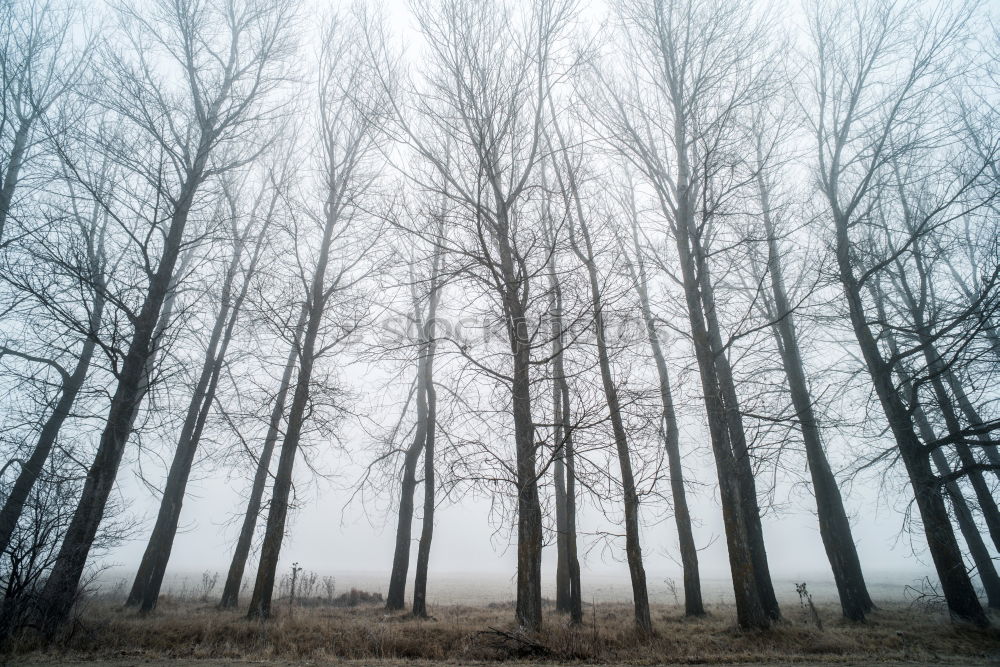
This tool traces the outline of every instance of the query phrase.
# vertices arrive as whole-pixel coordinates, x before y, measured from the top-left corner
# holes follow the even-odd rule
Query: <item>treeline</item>
[[[52,637],[67,624],[97,555],[136,531],[116,481],[150,451],[163,455],[165,472],[141,477],[161,499],[126,605],[145,613],[156,608],[192,475],[220,471],[247,486],[221,606],[235,608],[257,539],[260,551],[247,615],[268,619],[296,483],[328,452],[367,463],[354,497],[392,503],[398,525],[386,607],[404,609],[412,541],[417,541],[412,613],[426,617],[435,509],[467,493],[488,496],[517,543],[517,623],[530,632],[542,626],[542,546],[555,542],[557,607],[578,624],[583,616],[577,507],[591,502],[617,525],[608,542],[629,565],[638,632],[653,633],[643,559],[643,508],[668,508],[676,527],[686,614],[703,615],[689,456],[710,451],[719,498],[740,627],[765,629],[781,618],[761,523],[778,478],[805,483],[846,618],[860,622],[873,610],[840,485],[876,470],[893,497],[901,493],[915,543],[927,548],[953,618],[987,627],[987,607],[1000,608],[999,440],[1000,194],[1000,36],[986,3],[844,0],[791,7],[761,0],[615,0],[603,15],[575,0],[413,0],[402,36],[382,10],[359,3],[313,13],[292,0],[148,0],[93,8],[67,0],[6,0],[0,4],[0,384],[3,388],[0,534],[3,637],[30,627]]]

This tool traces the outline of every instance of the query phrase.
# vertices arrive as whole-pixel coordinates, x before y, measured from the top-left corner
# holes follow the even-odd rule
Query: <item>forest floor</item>
[[[0,664],[84,664],[110,667],[176,665],[191,667],[306,664],[315,665],[450,665],[504,661],[535,665],[716,664],[745,665],[775,664],[826,665],[908,664],[1000,665],[1000,617],[992,629],[982,630],[950,623],[939,608],[885,603],[863,625],[842,621],[836,605],[819,605],[820,629],[808,608],[785,605],[785,619],[767,632],[742,632],[735,627],[735,609],[729,605],[711,606],[705,618],[684,618],[682,607],[659,605],[653,608],[655,636],[643,639],[634,632],[629,604],[586,605],[584,625],[571,628],[564,617],[547,608],[543,631],[527,639],[514,628],[512,603],[473,607],[452,605],[434,607],[432,620],[417,620],[402,613],[387,613],[379,604],[340,609],[319,603],[289,608],[286,601],[278,601],[276,618],[266,623],[247,621],[240,611],[220,611],[211,603],[166,598],[151,615],[141,616],[115,602],[91,601],[84,606],[72,631],[55,646],[42,647],[28,634],[0,657]]]

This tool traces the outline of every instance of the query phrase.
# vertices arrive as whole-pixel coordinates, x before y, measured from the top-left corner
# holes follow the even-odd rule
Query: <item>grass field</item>
[[[267,623],[245,621],[243,611],[219,611],[212,603],[166,597],[154,613],[143,617],[111,600],[95,600],[84,603],[74,626],[56,646],[44,647],[27,632],[2,656],[9,662],[45,662],[94,661],[106,664],[135,664],[166,660],[223,663],[230,661],[311,661],[317,663],[350,660],[388,664],[403,660],[439,661],[455,664],[504,660],[601,664],[708,663],[758,663],[867,664],[877,662],[987,664],[1000,658],[1000,629],[985,631],[950,623],[938,608],[886,603],[863,625],[843,622],[835,605],[819,604],[820,629],[808,608],[785,604],[783,621],[767,632],[741,632],[735,626],[735,611],[730,605],[711,605],[707,617],[686,619],[681,608],[673,605],[655,605],[653,614],[656,636],[642,639],[634,633],[630,606],[619,603],[586,605],[584,625],[570,628],[566,618],[547,607],[543,631],[522,641],[514,626],[512,603],[475,606],[446,605],[432,608],[433,619],[417,620],[403,613],[387,613],[378,603],[342,608],[316,602],[290,608],[286,600],[276,602],[277,616]]]

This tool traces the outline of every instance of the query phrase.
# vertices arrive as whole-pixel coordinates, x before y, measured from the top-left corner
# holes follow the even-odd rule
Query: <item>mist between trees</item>
[[[1000,215],[1000,38],[995,5],[974,1],[615,0],[600,8],[574,0],[413,0],[404,6],[284,0],[150,0],[92,5],[68,0],[0,0],[0,385],[2,389],[1,634],[64,632],[99,554],[137,533],[147,545],[125,603],[141,614],[156,608],[192,478],[219,472],[246,489],[240,518],[220,605],[271,618],[290,516],[310,495],[297,492],[312,478],[332,475],[318,460],[361,463],[352,501],[391,503],[396,540],[385,606],[427,617],[436,510],[471,495],[490,498],[493,522],[510,533],[516,555],[516,623],[528,633],[541,629],[542,547],[556,544],[556,610],[579,624],[588,581],[581,576],[578,507],[596,507],[615,527],[601,537],[628,565],[637,632],[652,635],[643,547],[650,508],[676,527],[685,614],[704,615],[694,497],[717,494],[739,627],[762,630],[782,621],[762,523],[780,481],[810,489],[797,500],[814,513],[845,618],[861,622],[874,611],[843,495],[858,485],[889,500],[916,551],[932,561],[941,595],[954,621],[986,628],[999,604],[1000,393]],[[118,484],[128,468],[160,499],[153,525],[137,525]],[[405,591],[416,541],[414,591]]]

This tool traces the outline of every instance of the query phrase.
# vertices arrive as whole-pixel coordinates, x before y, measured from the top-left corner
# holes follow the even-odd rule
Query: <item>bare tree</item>
[[[274,449],[280,435],[282,422],[285,416],[285,408],[297,362],[301,354],[300,346],[307,313],[306,308],[301,308],[297,322],[290,330],[291,341],[287,359],[274,398],[267,429],[257,463],[246,508],[244,512],[240,530],[220,602],[220,608],[230,608],[237,606],[244,573],[262,504]]]
[[[90,44],[74,45],[74,27],[79,19],[79,8],[71,3],[61,4],[47,0],[6,1],[0,7],[0,96],[3,105],[0,111],[0,248],[11,240],[5,238],[8,220],[16,204],[15,193],[25,176],[24,170],[32,161],[51,149],[51,134],[59,124],[58,120],[49,118],[51,109],[77,86],[88,65],[92,49]]]
[[[514,433],[518,561],[516,619],[526,630],[537,631],[542,623],[541,586],[542,517],[538,491],[539,459],[532,409],[532,350],[536,345],[528,314],[533,304],[532,277],[544,268],[547,258],[537,242],[543,236],[526,220],[530,188],[542,157],[546,101],[557,55],[556,46],[572,10],[572,2],[540,0],[522,8],[499,3],[446,0],[438,4],[421,3],[415,11],[429,51],[426,79],[429,96],[416,107],[426,128],[416,128],[403,112],[396,115],[406,140],[448,189],[444,193],[461,217],[453,216],[455,233],[449,235],[446,254],[462,259],[467,268],[462,272],[495,301],[509,345],[509,370],[503,373],[487,368],[460,349],[471,364],[510,387],[510,407]],[[432,193],[442,188],[427,186]]]
[[[319,210],[307,203],[292,216],[296,253],[309,253],[296,259],[306,313],[301,345],[298,349],[298,369],[286,428],[275,475],[258,570],[248,612],[250,618],[269,619],[277,566],[290,502],[293,469],[305,424],[316,362],[350,336],[367,316],[371,295],[351,294],[376,266],[370,254],[379,239],[379,231],[364,219],[363,200],[373,185],[375,161],[383,135],[381,128],[387,103],[363,49],[363,15],[333,16],[324,28],[318,66],[316,125]],[[298,215],[305,217],[300,225]]]
[[[662,408],[661,421],[664,437],[664,444],[668,458],[672,501],[679,542],[684,581],[685,613],[689,616],[702,616],[705,612],[702,599],[697,549],[694,538],[684,479],[680,446],[680,433],[671,382],[656,319],[652,309],[649,293],[649,279],[646,267],[645,254],[640,238],[638,214],[636,207],[634,185],[629,178],[627,199],[623,207],[630,225],[632,253],[635,259],[631,260],[623,242],[622,253],[626,268],[634,285],[657,373],[658,384]]]
[[[907,240],[883,257],[863,258],[859,252],[856,229],[863,232],[877,215],[893,161],[914,157],[926,147],[922,140],[938,129],[927,117],[936,94],[949,78],[946,65],[954,59],[975,6],[969,2],[949,8],[939,4],[929,15],[911,3],[897,4],[848,2],[813,7],[809,18],[812,46],[809,98],[806,111],[816,143],[815,168],[820,189],[829,206],[828,217],[833,233],[838,276],[846,299],[853,331],[911,484],[931,554],[951,613],[956,617],[983,626],[989,623],[971,585],[927,451],[917,436],[912,415],[893,378],[893,360],[884,353],[870,323],[865,297],[866,284],[910,245]],[[945,193],[945,206],[966,189],[963,177]],[[939,218],[934,214],[924,217],[918,227],[918,234],[933,230]],[[925,124],[923,138],[906,137],[910,128]]]
[[[141,407],[142,386],[154,347],[154,335],[185,238],[185,230],[199,190],[204,183],[251,158],[244,150],[256,151],[249,132],[270,110],[263,102],[280,79],[276,70],[287,53],[286,30],[291,17],[289,4],[220,2],[197,4],[181,0],[164,0],[143,16],[125,6],[118,6],[122,38],[133,48],[128,56],[107,52],[104,64],[108,74],[105,103],[114,114],[145,137],[154,139],[168,158],[174,176],[168,184],[156,177],[149,182],[161,184],[155,194],[169,203],[166,227],[158,217],[150,221],[150,234],[163,233],[158,255],[149,258],[146,268],[147,288],[140,307],[130,315],[132,332],[101,440],[75,513],[42,596],[41,620],[47,634],[53,633],[69,616],[90,549],[102,518],[134,420]],[[186,91],[175,97],[162,94],[171,87],[164,84],[151,54],[159,53],[186,74]],[[153,165],[154,176],[163,165],[158,161]],[[147,166],[131,162],[130,167],[142,170]]]
[[[631,457],[629,438],[625,428],[619,391],[611,365],[604,309],[605,297],[602,293],[602,281],[598,271],[594,244],[586,214],[582,205],[576,165],[568,153],[566,140],[557,120],[553,119],[552,125],[564,169],[556,171],[560,189],[566,202],[566,208],[571,211],[568,227],[571,247],[578,259],[585,267],[589,283],[594,332],[602,384],[614,438],[624,498],[624,515],[626,542],[626,554],[631,578],[636,626],[642,635],[650,635],[652,631],[645,571],[643,563],[639,535],[639,501]]]
[[[760,302],[772,327],[795,414],[794,418],[801,432],[816,502],[821,537],[833,572],[844,617],[856,621],[864,620],[866,614],[875,608],[868,592],[850,525],[838,484],[827,458],[801,351],[796,323],[795,305],[789,297],[785,278],[788,255],[780,250],[783,208],[774,202],[775,184],[783,175],[770,163],[777,160],[778,144],[782,130],[779,119],[772,119],[770,124],[775,128],[774,133],[765,135],[766,129],[759,127],[753,132],[755,159],[753,166],[760,206],[760,220],[766,252],[763,275],[754,276],[758,282],[770,282],[770,290]]]
[[[241,211],[237,202],[251,186],[245,183],[243,189],[227,181],[223,187],[230,227],[229,233],[232,249],[228,264],[222,276],[217,313],[211,331],[200,374],[192,394],[164,489],[159,512],[126,604],[147,612],[155,607],[176,532],[188,480],[198,447],[212,408],[229,347],[244,304],[265,252],[268,235],[283,190],[287,185],[282,175],[271,172],[269,186],[254,185],[258,192],[249,211]]]
[[[434,376],[434,363],[437,346],[437,313],[444,285],[442,277],[442,245],[439,241],[434,247],[429,275],[426,314],[421,327],[421,340],[423,348],[423,375],[420,381],[425,386],[425,437],[423,449],[424,467],[423,489],[424,493],[421,530],[418,547],[416,570],[415,574],[412,612],[415,617],[427,617],[427,584],[430,550],[433,537],[436,497],[435,447],[437,432],[437,393]],[[439,238],[444,236],[444,216],[438,213],[437,234]]]
[[[80,201],[70,185],[67,215],[70,247],[79,247],[82,251],[63,252],[61,243],[38,243],[29,272],[4,271],[5,278],[19,291],[30,294],[55,315],[57,323],[83,339],[71,369],[67,369],[58,360],[0,345],[0,357],[16,357],[32,363],[42,364],[55,370],[60,378],[58,399],[45,419],[30,455],[19,462],[20,470],[0,510],[0,554],[6,551],[25,505],[50,456],[65,422],[69,418],[88,377],[101,335],[101,328],[108,299],[105,290],[108,261],[103,241],[107,230],[107,217],[95,202],[84,210],[87,200]],[[78,317],[65,301],[52,291],[54,286],[59,292],[65,289],[67,279],[83,285],[83,317]],[[49,267],[40,275],[36,275],[38,266]],[[54,276],[59,276],[54,285],[47,284]]]
[[[652,3],[621,3],[618,10],[635,50],[634,89],[629,96],[610,85],[606,76],[602,86],[608,94],[604,109],[594,109],[609,130],[609,139],[646,177],[677,245],[681,276],[717,466],[739,622],[742,627],[765,627],[780,615],[768,568],[753,471],[731,366],[719,321],[709,257],[715,215],[738,186],[727,183],[726,149],[738,127],[740,115],[764,93],[759,45],[766,39],[766,22],[762,19],[746,20],[752,13],[746,3],[698,3],[687,1],[660,0]]]

